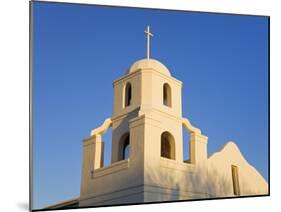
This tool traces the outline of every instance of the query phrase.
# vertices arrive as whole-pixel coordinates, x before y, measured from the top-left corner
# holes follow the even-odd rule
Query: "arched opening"
[[[173,136],[168,132],[163,132],[161,136],[161,157],[164,157],[170,159],[175,159],[175,142]]]
[[[190,163],[190,139],[191,135],[190,137],[190,132],[188,132],[184,126],[182,126],[183,142],[183,162],[186,163]]]
[[[129,155],[130,147],[129,143],[126,143],[123,150],[123,160],[125,160],[129,159]]]
[[[119,148],[120,149],[119,154],[119,160],[125,160],[129,159],[130,147],[130,137],[129,133],[125,133],[121,138]]]
[[[171,88],[168,83],[165,83],[163,86],[163,104],[169,107],[173,106],[172,105],[171,96]]]
[[[125,105],[124,103],[125,107],[126,107],[131,105],[132,97],[132,88],[131,83],[127,83],[125,89]]]
[[[102,140],[104,145],[103,150],[103,165],[104,167],[112,165],[111,164],[111,159],[112,143],[112,128],[108,128],[108,129],[102,136]]]

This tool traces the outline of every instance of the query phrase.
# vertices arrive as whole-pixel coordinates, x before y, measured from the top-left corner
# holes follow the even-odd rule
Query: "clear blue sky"
[[[33,99],[34,207],[39,208],[67,199],[79,196],[82,159],[82,139],[88,136],[91,129],[100,125],[106,118],[111,116],[113,105],[113,91],[112,82],[126,73],[129,66],[135,61],[145,57],[145,41],[144,28],[148,23],[155,35],[151,41],[151,57],[159,60],[167,66],[173,76],[183,82],[182,96],[183,102],[183,115],[191,120],[194,125],[200,127],[205,135],[209,136],[208,151],[209,155],[218,150],[228,141],[235,141],[246,159],[257,168],[264,177],[268,179],[268,50],[268,19],[263,17],[210,14],[202,13],[119,8],[109,7],[43,3],[35,2],[33,6],[34,23],[33,28]],[[109,132],[104,136],[105,144],[105,164],[109,164],[110,159],[111,137]],[[185,158],[189,157],[185,151]]]

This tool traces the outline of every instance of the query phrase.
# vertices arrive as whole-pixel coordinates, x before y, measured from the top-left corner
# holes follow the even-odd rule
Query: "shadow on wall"
[[[226,179],[233,188],[231,189],[230,193],[234,193],[234,190],[238,190],[241,195],[268,195],[268,184],[259,172],[250,164],[249,164],[240,151],[237,145],[233,142],[227,142],[221,149],[220,151],[215,153],[209,157],[208,162],[208,169],[212,171],[217,170],[218,174],[222,177],[226,178]],[[233,167],[236,167],[234,171]]]
[[[207,159],[206,163],[192,164],[186,162],[182,163],[177,161],[164,158],[159,158],[159,163],[155,162],[153,165],[149,164],[146,165],[145,178],[145,185],[156,189],[151,190],[156,193],[154,198],[151,194],[151,200],[149,199],[146,201],[160,201],[181,200],[226,197],[264,195],[268,195],[268,184],[256,169],[247,162],[237,146],[234,142],[229,142],[218,152]],[[239,194],[235,195],[234,192],[234,187],[237,188],[233,180],[233,175],[232,166],[233,164],[238,166],[238,180]]]
[[[148,167],[145,176],[145,186],[148,187],[147,191],[152,194],[147,196],[146,202],[179,200],[202,199],[221,197],[233,197],[233,184],[228,175],[223,175],[215,169],[207,171],[206,167],[195,167],[191,164],[186,164],[182,165],[175,161],[165,159],[165,163],[173,163],[175,168],[171,168],[163,167],[161,163],[159,169],[156,169],[152,167]],[[254,192],[252,195],[256,195]],[[159,160],[163,160],[162,158]]]
[[[242,168],[240,186],[241,184],[241,196],[246,195],[258,195],[267,194],[268,188],[267,184],[256,170],[246,161],[236,145],[233,143],[229,142],[218,152],[212,156],[203,164],[191,164],[187,162],[180,162],[170,159],[159,157],[150,163],[146,163],[145,166],[144,178],[145,179],[140,179],[140,184],[142,180],[144,180],[144,202],[167,201],[180,200],[201,199],[221,197],[234,197],[231,169],[231,164],[236,163]],[[125,118],[115,124],[114,134],[112,138],[112,142],[113,156],[112,161],[113,163],[121,159],[116,156],[120,155],[120,139],[124,133],[129,132],[129,120],[137,116],[137,108],[129,115],[125,116]],[[126,179],[127,182],[132,181],[133,185],[136,179]],[[261,185],[267,189],[260,190],[258,185]],[[246,176],[247,175],[256,177],[252,179]],[[255,182],[261,183],[255,186]]]

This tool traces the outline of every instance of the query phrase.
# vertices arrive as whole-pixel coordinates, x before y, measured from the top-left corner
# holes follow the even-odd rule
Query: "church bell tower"
[[[207,137],[201,134],[200,129],[193,127],[188,119],[182,117],[182,82],[173,77],[167,67],[157,60],[150,58],[150,37],[153,36],[148,26],[145,31],[147,42],[147,53],[146,58],[135,62],[128,70],[126,74],[113,82],[114,94],[113,116],[106,119],[102,125],[92,131],[90,137],[83,140],[83,162],[81,184],[80,206],[136,203],[153,201],[166,201],[183,198],[194,195],[188,193],[188,174],[196,171],[196,167],[205,167],[207,158]],[[102,134],[110,127],[112,127],[112,142],[111,165],[103,167],[103,147]],[[183,161],[183,126],[190,134],[190,161]]]

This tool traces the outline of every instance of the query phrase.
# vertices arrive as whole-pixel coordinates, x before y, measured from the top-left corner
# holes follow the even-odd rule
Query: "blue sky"
[[[268,180],[268,52],[268,21],[267,17],[244,16],[142,9],[45,3],[33,2],[33,16],[34,20],[33,31],[33,103],[34,203],[34,208],[40,208],[67,199],[79,196],[82,159],[82,140],[89,135],[90,131],[112,115],[113,101],[112,81],[125,74],[130,65],[134,62],[145,57],[146,43],[144,32],[145,26],[149,24],[154,35],[151,41],[151,57],[159,60],[167,66],[173,76],[183,82],[182,96],[183,114],[209,138],[208,156],[217,151],[228,141],[235,141],[244,156]],[[105,147],[105,164],[110,164],[110,131],[104,135]],[[188,157],[186,150],[184,156]]]

